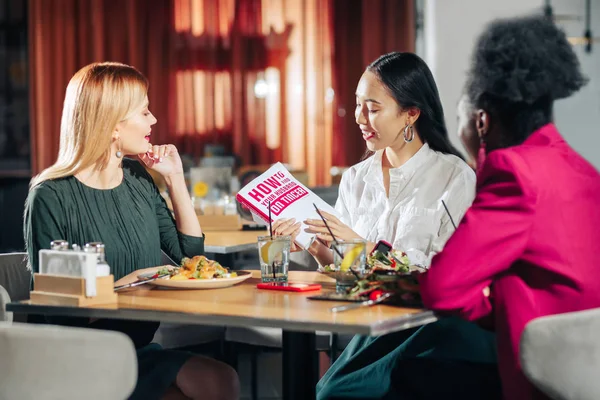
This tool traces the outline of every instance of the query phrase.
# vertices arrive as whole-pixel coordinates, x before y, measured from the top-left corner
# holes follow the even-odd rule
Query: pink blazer
[[[600,307],[600,174],[565,142],[553,124],[548,124],[532,134],[523,144],[490,152],[479,173],[476,198],[454,234],[433,261],[429,271],[421,277],[421,292],[426,306],[440,313],[458,315],[468,320],[489,324],[496,332],[504,399],[541,399],[545,397],[528,382],[522,372],[519,360],[519,340],[525,325],[535,317]],[[491,287],[491,297],[485,297],[482,290]]]

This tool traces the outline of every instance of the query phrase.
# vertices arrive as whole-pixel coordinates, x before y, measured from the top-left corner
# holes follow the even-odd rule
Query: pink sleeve
[[[536,199],[535,192],[524,176],[528,168],[521,159],[501,150],[489,154],[483,170],[478,178],[480,182],[475,200],[455,232],[446,244],[442,252],[435,257],[428,272],[421,275],[420,280],[421,294],[426,307],[441,313],[458,315],[468,320],[477,320],[487,316],[493,311],[489,299],[483,295],[483,289],[490,286],[495,276],[508,269],[523,253],[526,247],[533,219]]]

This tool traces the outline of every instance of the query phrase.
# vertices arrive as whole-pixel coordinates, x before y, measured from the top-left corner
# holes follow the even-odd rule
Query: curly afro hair
[[[527,16],[515,18],[497,20],[491,23],[478,39],[473,54],[466,91],[472,103],[496,116],[511,133],[515,142],[521,142],[535,130],[552,121],[552,103],[557,99],[569,97],[587,83],[587,79],[581,72],[579,61],[567,39],[565,33],[546,17],[540,16]]]

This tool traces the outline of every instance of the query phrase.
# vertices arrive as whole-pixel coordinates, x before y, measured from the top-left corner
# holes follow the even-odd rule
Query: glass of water
[[[332,244],[333,252],[334,270],[332,275],[336,280],[336,292],[341,293],[347,293],[355,284],[358,278],[365,274],[366,262],[366,241],[363,239],[354,239],[352,240],[342,241]]]
[[[263,283],[272,282],[288,282],[288,271],[290,254],[291,236],[258,236],[258,243],[259,258],[261,267],[261,278]]]

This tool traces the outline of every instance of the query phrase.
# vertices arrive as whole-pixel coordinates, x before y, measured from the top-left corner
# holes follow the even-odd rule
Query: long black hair
[[[483,109],[488,112],[505,128],[510,144],[519,144],[540,127],[552,121],[552,108],[554,100],[569,97],[587,83],[587,78],[582,74],[579,61],[564,32],[546,17],[534,15],[529,16],[496,20],[489,24],[486,30],[478,38],[472,58],[467,87],[468,96],[475,107]]]
[[[442,153],[455,155],[464,159],[460,153],[450,142],[444,118],[444,114],[437,87],[431,71],[423,60],[414,53],[402,52],[391,52],[380,57],[368,66],[367,70],[375,74],[399,105],[403,109],[414,107],[420,109],[420,116],[414,124],[422,141],[428,144],[431,149]]]

